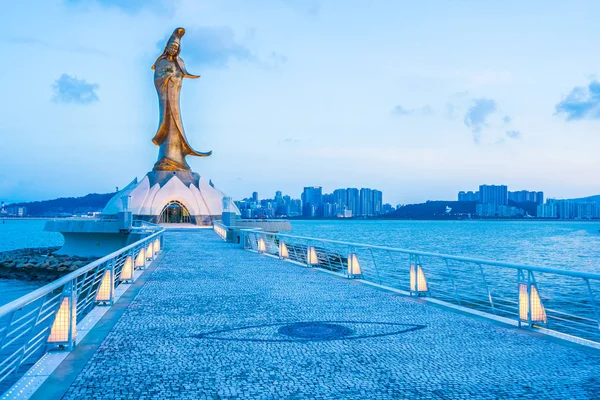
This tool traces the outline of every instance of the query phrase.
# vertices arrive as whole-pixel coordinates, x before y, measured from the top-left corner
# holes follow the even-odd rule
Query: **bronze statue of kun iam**
[[[153,171],[187,171],[191,169],[184,158],[188,155],[207,157],[213,152],[198,152],[191,147],[185,135],[182,122],[180,108],[180,94],[183,78],[190,78],[195,79],[201,77],[197,75],[192,75],[187,72],[183,60],[179,57],[181,37],[186,33],[184,28],[176,28],[167,43],[163,54],[159,56],[152,67],[154,71],[154,83],[158,94],[160,118],[157,132],[152,142],[159,147],[158,161],[154,165]]]

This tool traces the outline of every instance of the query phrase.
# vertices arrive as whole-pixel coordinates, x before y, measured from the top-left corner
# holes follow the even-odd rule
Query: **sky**
[[[184,80],[181,97],[182,118],[188,140],[197,151],[214,151],[210,158],[187,157],[191,167],[233,198],[249,197],[256,190],[261,198],[273,197],[277,189],[298,198],[304,186],[320,185],[326,193],[340,187],[372,187],[383,191],[384,202],[405,204],[434,199],[455,200],[459,190],[476,190],[480,184],[507,184],[510,190],[544,190],[546,197],[571,198],[600,194],[600,30],[598,1],[441,1],[269,0],[242,1],[160,0],[27,0],[3,3],[0,18],[0,49],[4,58],[0,102],[0,199],[6,202],[39,200],[114,191],[151,170],[159,149],[150,142],[158,126],[158,104],[151,67],[175,27],[185,27],[180,56],[190,73],[202,75],[198,80]]]

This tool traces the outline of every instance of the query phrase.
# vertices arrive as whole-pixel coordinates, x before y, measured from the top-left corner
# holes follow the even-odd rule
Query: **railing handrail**
[[[0,318],[15,310],[17,310],[35,300],[55,290],[91,270],[101,264],[108,261],[137,246],[141,243],[146,241],[159,235],[165,231],[165,229],[161,227],[161,229],[152,234],[103,257],[88,264],[68,274],[33,291],[0,307]]]
[[[600,274],[577,271],[571,271],[553,268],[528,265],[481,259],[450,255],[391,247],[365,244],[328,239],[324,239],[286,234],[265,232],[255,228],[253,229],[241,229],[240,232],[248,232],[261,233],[273,235],[280,237],[285,237],[297,239],[324,242],[350,246],[359,247],[364,247],[388,251],[392,251],[401,253],[421,256],[426,257],[433,257],[462,262],[466,262],[476,264],[505,267],[513,269],[535,271],[533,272],[551,273],[566,276],[576,277],[585,279],[600,280]]]

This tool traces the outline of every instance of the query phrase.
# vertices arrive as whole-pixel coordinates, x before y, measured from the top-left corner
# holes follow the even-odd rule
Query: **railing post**
[[[461,303],[460,297],[458,293],[457,288],[451,269],[449,265],[448,259],[444,259],[445,264],[451,280],[452,282],[453,287],[454,291],[455,299],[456,300],[458,305],[459,305],[460,307]]]
[[[591,286],[589,282],[589,279],[585,278],[584,279],[584,280],[588,289],[588,292],[590,296],[592,307],[593,307],[594,315],[598,325],[598,329],[600,330],[600,320],[596,302],[594,296]]]
[[[488,295],[488,299],[490,303],[493,314],[497,314],[495,308],[492,295],[486,280],[482,265],[478,263],[482,279],[484,284]]]

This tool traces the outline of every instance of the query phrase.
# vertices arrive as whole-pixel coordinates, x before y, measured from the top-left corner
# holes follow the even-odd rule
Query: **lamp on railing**
[[[145,267],[146,263],[145,248],[142,247],[139,252],[136,258],[135,263],[135,267],[138,268],[142,269]]]
[[[307,266],[309,266],[318,265],[319,263],[315,247],[313,246],[308,246],[307,249]]]
[[[153,249],[153,243],[151,242],[149,242],[146,249],[146,259],[148,260],[152,260],[154,256]]]
[[[262,237],[258,239],[257,248],[257,249],[259,253],[264,253],[266,250],[266,245],[264,240]]]
[[[160,250],[160,246],[161,246],[160,242],[160,238],[157,237],[154,241],[153,246],[153,250],[154,254],[158,253]]]
[[[410,273],[410,296],[414,295],[419,296],[426,295],[429,293],[427,281],[421,266],[420,261],[417,256],[411,256]]]
[[[523,323],[527,323],[530,327],[534,324],[543,325],[547,326],[547,319],[544,307],[539,294],[533,273],[532,271],[527,271],[527,279],[523,270],[518,270],[519,288],[519,326]]]
[[[95,300],[97,304],[109,305],[113,305],[114,293],[114,275],[112,265],[104,272]]]
[[[134,272],[133,263],[133,257],[132,255],[128,255],[125,260],[121,273],[120,277],[120,281],[123,282],[129,283],[133,283]]]
[[[285,259],[289,258],[289,254],[287,246],[283,241],[280,241],[279,246],[279,258],[281,259]]]
[[[51,328],[47,343],[54,346],[57,346],[61,349],[71,350],[75,346],[76,334],[76,296],[71,283],[67,284],[68,289],[65,289],[60,305]]]
[[[357,255],[354,253],[350,253],[348,256],[348,260],[347,277],[350,278],[362,278],[362,274],[360,265],[358,259]]]

